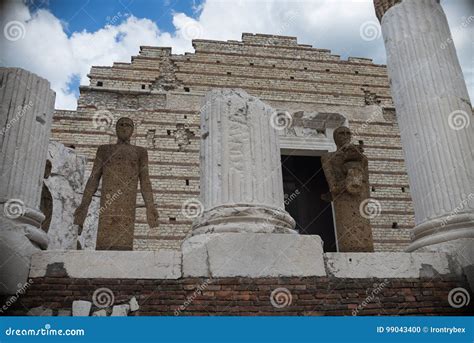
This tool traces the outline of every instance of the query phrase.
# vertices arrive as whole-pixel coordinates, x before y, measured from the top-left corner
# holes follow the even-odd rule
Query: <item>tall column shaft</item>
[[[445,14],[438,0],[374,0],[376,12],[380,19],[387,55],[387,65],[391,83],[391,88],[399,125],[414,206],[416,225],[410,250],[459,238],[474,237],[474,149],[474,127],[472,122],[472,108]]]
[[[205,103],[201,111],[201,199],[204,209],[203,215],[195,220],[193,233],[222,232],[284,232],[293,233],[294,221],[284,209],[284,203],[282,177],[278,135],[275,129],[271,124],[273,109],[258,99],[249,95],[241,90],[220,89],[212,91],[206,96]]]
[[[46,234],[39,228],[44,216],[39,209],[42,185],[47,155],[54,106],[55,94],[50,88],[49,82],[27,71],[16,68],[0,68],[0,140],[1,146],[0,165],[0,279],[2,287],[0,291],[6,293],[15,292],[19,284],[27,278],[31,254],[40,249],[46,249],[48,240]]]

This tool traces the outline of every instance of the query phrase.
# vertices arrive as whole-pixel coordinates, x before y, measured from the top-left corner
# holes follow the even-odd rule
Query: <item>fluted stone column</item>
[[[295,222],[284,209],[283,186],[279,140],[277,132],[271,123],[282,124],[273,109],[258,99],[239,89],[217,89],[208,93],[201,111],[201,179],[200,188],[203,214],[194,221],[192,234],[182,244],[183,268],[183,277],[232,277],[325,276],[322,242],[320,237],[315,235],[300,235],[294,230]]]
[[[45,216],[39,211],[41,193],[53,113],[54,109],[55,94],[50,88],[49,82],[27,71],[16,68],[0,68],[0,124],[1,136],[0,173],[1,177],[0,188],[0,292],[5,293],[15,293],[20,286],[27,280],[31,255],[41,249],[46,249],[48,242],[47,235],[39,228]]]
[[[472,107],[459,63],[446,17],[438,0],[374,0],[375,8],[381,24],[387,55],[387,65],[391,83],[392,96],[395,104],[408,173],[411,192],[414,204],[416,225],[408,251],[421,250],[457,250],[456,246],[463,246],[474,237],[474,148],[474,126],[472,122]]]
[[[204,212],[202,216],[197,218],[193,225],[193,234],[216,232],[288,233],[294,233],[295,222],[284,209],[284,201],[279,143],[276,129],[271,125],[273,109],[258,99],[249,95],[242,90],[220,89],[212,91],[206,96],[205,103],[201,111],[201,180],[200,184],[201,196]]]

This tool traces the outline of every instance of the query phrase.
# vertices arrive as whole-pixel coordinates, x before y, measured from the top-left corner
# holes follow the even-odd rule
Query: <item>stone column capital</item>
[[[377,18],[381,23],[382,19],[382,18],[386,11],[396,4],[400,3],[403,0],[374,0],[374,6]]]

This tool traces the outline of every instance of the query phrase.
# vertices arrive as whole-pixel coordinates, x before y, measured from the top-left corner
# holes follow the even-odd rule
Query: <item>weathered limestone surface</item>
[[[87,301],[79,300],[77,300],[72,302],[72,315],[75,316],[89,316],[91,310],[92,304],[91,302]]]
[[[240,89],[217,89],[208,93],[201,111],[201,175],[200,190],[204,213],[193,222],[193,234],[198,234],[215,232],[294,233],[295,222],[284,209],[284,203],[278,134],[271,124],[272,116],[275,112],[271,107]]]
[[[120,304],[122,305],[117,305],[113,306],[111,316],[127,316],[130,310],[130,305],[128,304]]]
[[[389,253],[377,252],[375,253],[325,253],[327,273],[332,276],[343,278],[404,278],[435,277],[438,275],[462,274],[460,267],[448,254],[442,253]]]
[[[413,0],[404,0],[399,3],[390,1],[380,13],[386,12],[381,19],[382,28],[387,54],[387,67],[392,81],[391,88],[396,109],[414,204],[416,225],[408,252],[432,245],[436,250],[436,244],[456,239],[474,238],[474,170],[473,166],[474,154],[474,126],[472,122],[472,109],[446,17],[438,1],[434,0],[417,1]]]
[[[22,69],[14,68],[0,68],[0,140],[1,144],[0,165],[0,293],[15,293],[19,284],[24,284],[27,278],[31,254],[42,249],[46,249],[48,242],[45,232],[39,228],[45,216],[39,210],[42,185],[54,106],[55,94],[51,89],[48,81]]]
[[[113,278],[176,279],[181,277],[181,254],[178,250],[164,249],[157,251],[136,251],[132,252],[122,251],[46,251],[37,253],[33,257],[30,273],[30,277],[39,277],[57,275],[68,276],[72,278]]]
[[[322,242],[319,236],[255,233],[214,233],[197,235],[187,239],[183,244],[183,277],[230,277],[234,276],[253,277],[300,276],[326,276],[324,267]]]
[[[101,309],[101,310],[96,311],[92,313],[92,316],[97,317],[106,317],[107,315],[107,313],[105,309]]]
[[[293,154],[304,151],[306,154],[317,155],[329,152],[335,151],[336,147],[332,138],[334,129],[346,123],[346,117],[338,113],[324,113],[309,111],[299,111],[292,113],[287,111],[282,113],[287,119],[291,118],[289,125],[283,125],[279,130],[279,134],[280,146],[283,153]]]
[[[140,309],[138,308],[140,308],[138,303],[136,297],[132,297],[129,302],[130,310],[131,312],[135,312],[136,311]]]
[[[53,315],[53,311],[50,309],[41,306],[30,309],[27,313],[27,316],[51,316]]]
[[[77,247],[77,237],[78,233],[77,228],[73,223],[73,213],[80,203],[81,196],[84,179],[85,165],[86,162],[85,157],[77,155],[74,149],[69,148],[58,142],[50,141],[48,151],[48,159],[51,163],[51,174],[43,181],[50,192],[52,199],[52,214],[48,230],[47,230],[49,241],[48,250],[59,250],[70,249],[75,250]]]
[[[442,253],[448,253],[462,268],[465,274],[472,289],[474,289],[474,238],[458,238],[451,240],[422,247],[416,250],[419,252],[430,252],[434,251]]]

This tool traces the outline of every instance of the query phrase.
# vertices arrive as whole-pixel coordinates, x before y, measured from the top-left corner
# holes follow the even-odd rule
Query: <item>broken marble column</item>
[[[49,225],[42,228],[47,232],[49,240],[48,250],[73,250],[77,249],[78,227],[73,224],[74,217],[73,216],[75,209],[79,206],[82,196],[86,160],[85,156],[78,155],[74,149],[65,146],[58,142],[50,141],[48,149],[48,154],[47,158],[51,166],[50,172],[44,180],[44,187],[42,195],[42,204],[52,204],[50,209],[42,209],[45,215],[50,214],[49,221],[45,220]],[[51,197],[49,201],[45,199]]]
[[[49,139],[54,108],[55,94],[50,88],[49,82],[28,71],[17,68],[0,68],[0,124],[1,136],[0,173],[1,177],[0,186],[0,292],[8,294],[15,293],[20,285],[27,281],[31,255],[39,250],[47,248],[48,242],[47,235],[40,227],[44,217],[39,208],[44,173]]]
[[[413,232],[412,243],[407,250],[412,251],[423,248],[439,251],[440,245],[445,243],[451,246],[454,240],[474,239],[474,129],[471,104],[446,17],[438,0],[393,0],[389,1],[375,0],[375,8],[381,23],[387,55],[387,65],[391,83],[391,88],[399,125],[414,206],[416,227]]]
[[[272,108],[256,98],[239,89],[217,89],[208,93],[201,111],[201,180],[200,185],[203,214],[193,222],[193,234],[233,232],[266,233],[294,233],[295,221],[284,209],[284,199],[279,144],[277,131],[271,124],[271,117],[274,112]]]
[[[279,140],[276,129],[272,125],[275,113],[271,107],[240,89],[216,89],[208,93],[201,111],[201,182],[200,186],[203,214],[194,220],[192,235],[185,240],[182,246],[183,260],[183,276],[198,277],[260,277],[326,275],[324,268],[322,242],[318,235],[300,235],[294,230],[295,222],[284,209],[283,186],[281,169]]]

